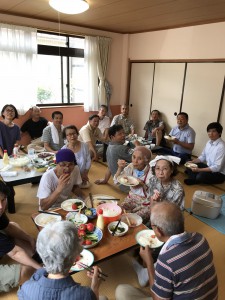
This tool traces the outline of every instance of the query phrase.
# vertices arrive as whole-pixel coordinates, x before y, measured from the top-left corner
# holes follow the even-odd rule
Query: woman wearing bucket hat
[[[78,186],[82,183],[79,167],[77,166],[74,154],[70,149],[60,149],[56,154],[56,167],[48,171],[42,176],[38,190],[37,195],[39,199],[39,204],[42,210],[46,210],[53,207],[58,207],[65,200],[70,196],[71,192],[82,198],[82,193]]]

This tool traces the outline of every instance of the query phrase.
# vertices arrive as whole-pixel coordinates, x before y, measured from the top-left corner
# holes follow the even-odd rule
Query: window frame
[[[37,106],[44,107],[66,106],[77,106],[84,105],[84,103],[83,102],[79,103],[70,103],[70,74],[69,61],[71,57],[85,58],[84,57],[84,49],[78,48],[70,48],[69,46],[69,42],[70,38],[76,38],[85,39],[85,37],[81,36],[72,35],[66,34],[60,34],[60,36],[62,36],[66,37],[66,47],[43,45],[37,44],[37,55],[41,55],[58,56],[60,57],[61,65],[61,94],[62,102],[48,103],[37,103]],[[67,97],[68,101],[66,104],[64,101],[64,84],[63,79],[64,81],[63,72],[63,57],[66,57],[67,70],[67,74],[65,75],[67,79],[67,85],[66,83],[67,91]],[[39,33],[51,35],[55,35],[59,36],[59,34],[58,33],[43,31],[38,30],[37,33]]]

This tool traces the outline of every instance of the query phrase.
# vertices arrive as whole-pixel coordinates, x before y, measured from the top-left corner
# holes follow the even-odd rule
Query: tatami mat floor
[[[131,264],[131,253],[116,256],[110,260],[101,263],[100,266],[109,276],[106,282],[103,282],[100,289],[100,293],[107,296],[111,300],[115,300],[114,295],[116,286],[121,283],[128,283],[138,287],[137,279]],[[192,231],[197,231],[203,234],[207,239],[214,253],[214,260],[219,280],[219,300],[225,299],[225,289],[224,285],[225,271],[224,265],[225,259],[225,236],[185,212],[185,219],[186,229]],[[19,223],[26,231],[34,236],[37,236],[37,230],[30,217],[32,213],[37,211],[38,207],[37,197],[36,199],[37,186],[28,184],[15,187],[16,195],[16,214],[8,214],[11,220]],[[126,196],[114,185],[111,178],[109,184],[98,186],[93,183],[97,178],[103,177],[106,169],[105,165],[100,163],[93,163],[90,172],[90,180],[92,184],[90,190],[83,190],[86,196],[90,191],[94,194],[108,194],[116,197],[122,199]],[[200,190],[210,191],[221,195],[223,192],[215,187],[199,186],[184,186],[186,194],[186,207],[190,207],[192,196],[195,190],[199,189]],[[89,285],[91,281],[87,278],[85,270],[75,275],[74,274],[74,279],[84,285]],[[16,292],[16,288],[14,290],[6,294],[0,293],[0,299],[9,300],[17,299]],[[178,178],[182,183],[184,178],[184,174],[179,173]],[[2,263],[6,260],[4,259],[1,263]]]

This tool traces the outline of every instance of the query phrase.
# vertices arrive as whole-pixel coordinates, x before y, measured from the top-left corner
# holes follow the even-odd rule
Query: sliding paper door
[[[179,112],[181,101],[184,75],[185,67],[185,63],[156,63],[154,80],[154,84],[152,105],[152,109],[158,109],[162,114],[162,118],[166,124],[166,131],[168,134],[172,126],[176,126],[176,118],[174,114]]]
[[[224,78],[225,70],[225,63],[188,63],[187,70],[184,93],[183,101],[182,110],[189,114],[189,123],[192,128],[196,131],[196,141],[195,146],[193,152],[194,155],[199,155],[202,151],[202,150],[208,139],[206,128],[209,123],[217,121],[222,90]]]
[[[130,96],[129,99],[129,116],[134,120],[135,124],[135,133],[141,136],[144,136],[143,128],[146,122],[149,118],[152,89],[153,76],[154,64],[152,63],[132,63],[131,68]]]

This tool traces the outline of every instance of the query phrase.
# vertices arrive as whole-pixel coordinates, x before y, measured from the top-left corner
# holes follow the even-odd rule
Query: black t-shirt
[[[32,139],[38,138],[42,136],[43,129],[47,126],[48,122],[45,118],[41,117],[40,117],[39,121],[35,122],[31,119],[29,119],[22,125],[21,130],[23,132],[28,132]]]
[[[9,220],[6,214],[4,212],[0,217],[0,230],[4,230],[8,225],[9,224]]]
[[[12,250],[15,246],[13,239],[12,239],[5,234],[1,232],[0,233],[0,257],[4,256],[6,254]],[[3,213],[1,217],[0,215],[0,230],[4,230],[8,225],[9,224],[9,220],[5,213]]]

